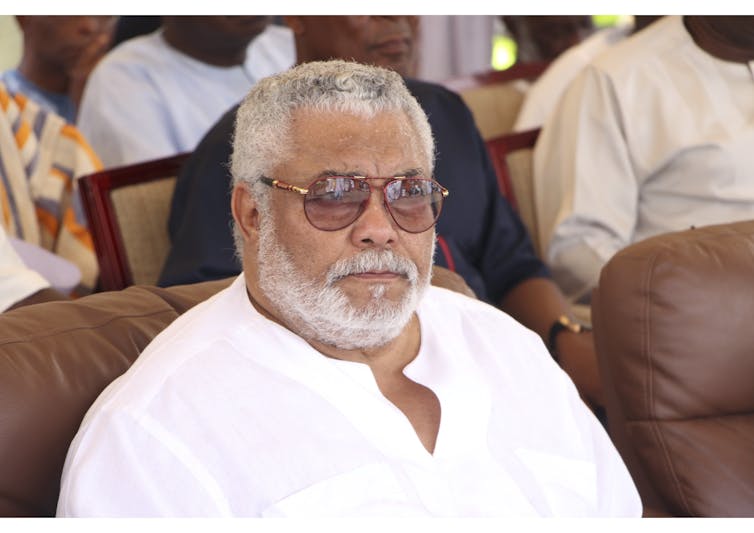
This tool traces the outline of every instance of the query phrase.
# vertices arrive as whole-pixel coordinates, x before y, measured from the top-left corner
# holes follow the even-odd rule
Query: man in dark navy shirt
[[[561,292],[552,281],[547,268],[536,255],[527,232],[520,219],[499,191],[495,174],[471,113],[458,95],[436,84],[406,79],[406,84],[427,114],[435,137],[436,150],[435,179],[451,191],[437,224],[438,248],[435,263],[455,271],[463,277],[479,298],[497,306],[540,335],[591,405],[602,405],[602,394],[591,332],[579,333],[555,326],[560,316],[569,316],[569,307]],[[203,139],[180,173],[174,194],[169,224],[172,246],[160,279],[161,286],[223,278],[237,274],[242,270],[235,256],[231,227],[229,163],[236,107],[222,117]],[[410,73],[414,58],[413,40],[416,22],[414,17],[392,17],[326,16],[322,17],[285,17],[295,35],[298,62],[336,58],[353,59],[391,68],[405,76]]]

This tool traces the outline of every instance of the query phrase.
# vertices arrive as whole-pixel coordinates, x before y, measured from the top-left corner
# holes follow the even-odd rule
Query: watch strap
[[[547,347],[551,355],[556,362],[559,363],[559,359],[556,348],[556,341],[557,337],[562,331],[567,330],[576,333],[581,333],[589,330],[589,328],[571,320],[567,315],[561,315],[551,326],[548,333],[547,343]]]

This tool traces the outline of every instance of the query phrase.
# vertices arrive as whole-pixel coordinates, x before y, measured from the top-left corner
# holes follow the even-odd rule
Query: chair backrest
[[[540,128],[521,132],[505,134],[486,141],[487,149],[496,172],[501,193],[507,198],[513,208],[517,210],[528,231],[537,252],[542,257],[542,253],[538,240],[539,233],[534,200],[532,159],[534,146],[540,133]]]
[[[754,312],[754,220],[688,230],[662,235],[631,245],[614,256],[602,270],[599,284],[592,297],[592,317],[600,370],[606,395],[609,430],[634,479],[646,508],[675,516],[754,516],[754,328],[751,323]]]
[[[43,303],[24,307],[0,314],[0,516],[54,516],[66,454],[86,412],[97,397],[110,382],[127,370],[153,338],[183,312],[229,285],[233,279],[227,279],[174,287],[133,286],[121,291],[108,291],[70,301]],[[440,267],[433,267],[432,284],[474,296],[460,275]]]
[[[536,79],[547,67],[549,63],[544,62],[516,64],[505,71],[489,71],[468,76],[450,79],[442,83],[445,87],[458,93],[471,110],[480,133],[484,139],[490,139],[511,131],[523,102],[528,83]]]
[[[172,196],[178,171],[189,154],[180,154],[170,157],[102,171],[79,178],[79,185],[100,269],[100,287],[104,290],[118,290],[134,284],[155,284],[168,253],[170,242],[167,226]]]

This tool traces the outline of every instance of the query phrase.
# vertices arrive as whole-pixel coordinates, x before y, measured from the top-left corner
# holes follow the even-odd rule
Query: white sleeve
[[[93,71],[86,84],[77,120],[77,126],[100,158],[105,168],[145,161],[177,153],[171,134],[172,123],[168,115],[161,90],[146,68],[138,64],[129,64],[124,61],[108,62],[106,57]]]
[[[552,393],[541,407],[539,418],[541,423],[546,423],[549,416],[564,421],[565,426],[574,425],[574,431],[561,431],[562,445],[571,450],[576,449],[583,451],[585,459],[593,464],[596,478],[587,480],[572,478],[567,482],[574,487],[578,486],[579,482],[596,483],[594,508],[590,509],[590,515],[596,517],[642,517],[642,503],[639,493],[623,460],[604,427],[583,401],[570,377],[554,363],[538,335],[531,335],[530,342],[532,352],[527,361],[533,370],[531,378],[539,380],[544,388]],[[561,516],[571,516],[566,510]]]
[[[617,99],[614,88],[606,75],[593,66],[588,66],[571,84],[557,108],[545,123],[534,153],[534,187],[541,242],[556,280],[571,299],[578,299],[596,285],[601,267],[619,250],[631,242],[636,223],[639,187],[626,142],[623,124],[626,119]]]
[[[82,426],[69,450],[63,473],[56,516],[69,517],[229,517],[231,513],[228,503],[214,479],[184,444],[153,419],[145,416],[136,419],[127,413],[100,412],[90,424]]]
[[[588,408],[586,408],[577,393],[570,395],[570,408],[582,434],[592,441],[585,444],[591,448],[593,460],[596,465],[597,502],[594,517],[642,517],[643,507],[639,493],[625,464],[609,436],[601,424]]]
[[[43,289],[50,287],[49,283],[39,274],[25,265],[14,249],[6,235],[4,228],[0,224],[0,311],[3,311],[19,301]]]

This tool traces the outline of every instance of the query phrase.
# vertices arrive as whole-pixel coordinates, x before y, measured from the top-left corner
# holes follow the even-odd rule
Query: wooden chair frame
[[[513,208],[518,210],[518,204],[507,160],[508,155],[520,149],[533,148],[540,134],[540,127],[526,131],[509,133],[489,140],[485,142],[489,154],[498,179],[498,183],[501,193],[506,197]]]
[[[103,290],[120,290],[134,283],[133,277],[119,224],[110,194],[116,189],[176,176],[189,154],[184,153],[175,156],[105,170],[81,177],[78,182],[82,200],[100,269],[99,287]]]

